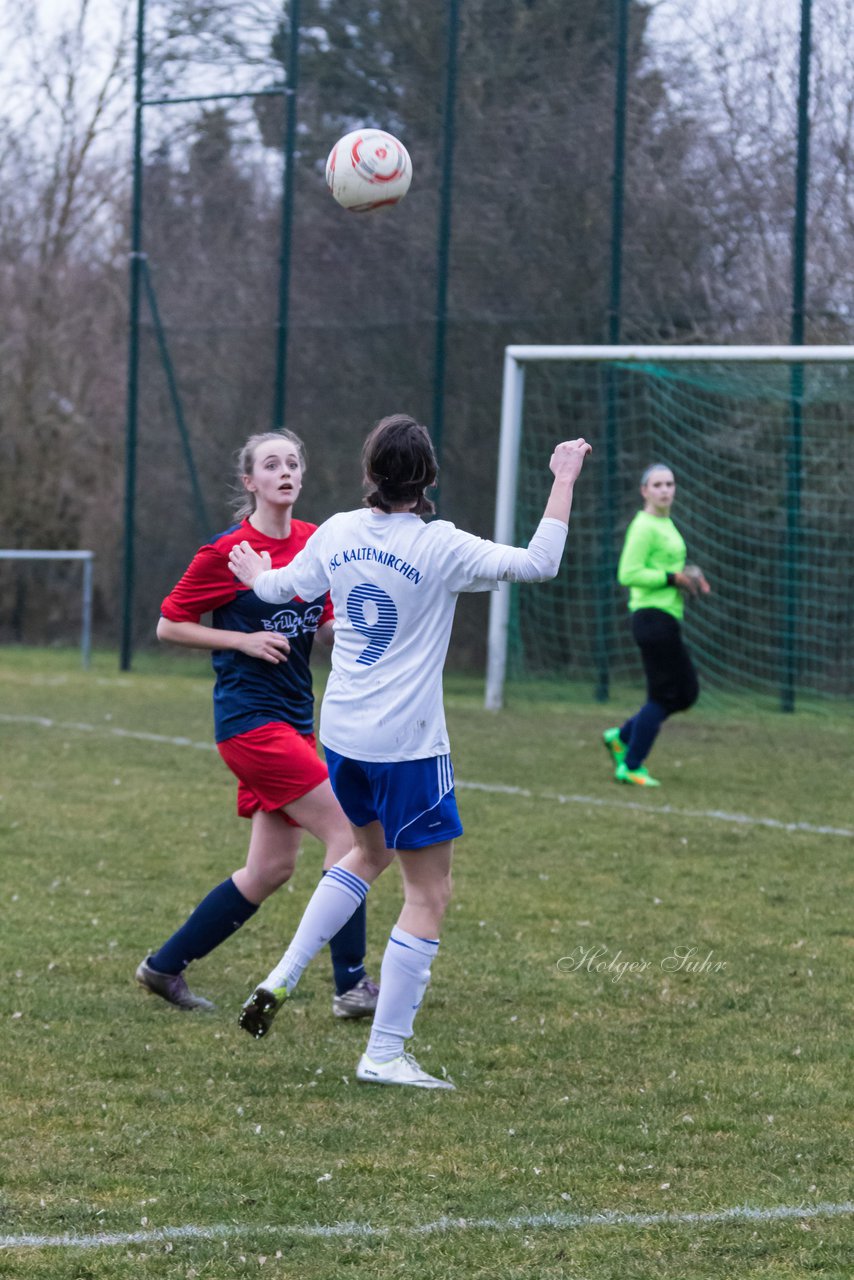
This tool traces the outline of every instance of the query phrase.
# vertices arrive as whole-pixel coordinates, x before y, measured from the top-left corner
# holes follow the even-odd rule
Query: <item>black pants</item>
[[[699,692],[698,678],[690,655],[683,641],[679,621],[664,610],[645,607],[634,612],[631,617],[632,633],[639,647],[646,676],[648,700],[658,703],[668,715],[688,709],[696,702]]]

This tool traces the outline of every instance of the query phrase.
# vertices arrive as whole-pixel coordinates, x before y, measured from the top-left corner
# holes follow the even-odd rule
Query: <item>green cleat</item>
[[[615,776],[615,782],[622,783],[643,787],[658,787],[662,784],[649,774],[645,766],[641,765],[636,769],[630,770],[623,761],[616,765]]]
[[[238,1018],[238,1025],[255,1038],[261,1038],[267,1034],[275,1016],[286,1000],[288,993],[286,987],[270,989],[258,985],[243,1005]]]
[[[603,743],[614,765],[617,766],[623,763],[627,750],[627,745],[622,740],[620,736],[620,731],[618,727],[614,727],[606,730],[602,736]]]

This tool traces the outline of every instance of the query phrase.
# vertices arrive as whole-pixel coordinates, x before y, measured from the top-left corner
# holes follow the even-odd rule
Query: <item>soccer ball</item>
[[[326,182],[335,200],[351,212],[369,211],[398,203],[408,191],[412,176],[412,166],[408,152],[401,142],[391,134],[377,129],[362,129],[350,133],[341,138],[332,149],[326,162]]]

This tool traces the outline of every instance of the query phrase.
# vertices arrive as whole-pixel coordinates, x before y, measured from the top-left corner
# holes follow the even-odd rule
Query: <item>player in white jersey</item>
[[[367,509],[338,514],[322,524],[290,564],[276,571],[245,542],[231,549],[231,570],[263,600],[273,603],[331,593],[336,622],[331,674],[322,703],[320,732],[333,789],[353,828],[355,847],[321,881],[282,960],[245,1002],[238,1022],[252,1035],[262,1037],[308,963],[364,899],[372,882],[397,856],[404,884],[404,905],[388,944],[382,966],[380,993],[368,1046],[356,1070],[360,1081],[452,1089],[450,1082],[428,1075],[405,1050],[438,947],[440,926],[450,897],[453,841],[462,831],[456,804],[442,698],[442,674],[458,594],[494,588],[499,581],[543,581],[556,576],[565,543],[574,485],[591,446],[581,439],[558,444],[549,463],[554,479],[542,520],[526,549],[496,544],[464,532],[445,521],[423,522],[434,507],[425,494],[438,477],[435,455],[426,428],[401,413],[382,420],[367,438],[362,454]]]

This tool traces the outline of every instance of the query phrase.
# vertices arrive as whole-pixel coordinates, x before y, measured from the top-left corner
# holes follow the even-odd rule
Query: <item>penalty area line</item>
[[[667,804],[659,805],[639,801],[608,799],[580,794],[564,794],[507,785],[455,779],[455,788],[563,804],[573,804],[609,810],[622,810],[692,819],[703,819],[733,825],[765,828],[783,832],[854,838],[854,829],[802,822],[788,822],[778,819],[717,810],[685,809]],[[40,727],[85,732],[164,745],[169,745],[211,751],[215,749],[213,743],[196,741],[182,736],[172,736],[78,722],[63,722],[40,716],[0,714],[0,723],[29,724]]]
[[[0,1235],[0,1249],[76,1248],[85,1249],[182,1241],[214,1241],[264,1234],[289,1238],[312,1239],[416,1237],[427,1235],[474,1231],[505,1232],[546,1229],[569,1231],[601,1227],[653,1227],[709,1225],[731,1223],[768,1223],[854,1215],[854,1202],[831,1203],[823,1202],[808,1206],[773,1206],[765,1208],[746,1205],[708,1211],[684,1212],[632,1213],[608,1210],[587,1215],[561,1212],[512,1215],[505,1218],[457,1218],[443,1217],[427,1223],[396,1226],[374,1226],[369,1223],[348,1222],[329,1224],[258,1225],[214,1224],[206,1227],[189,1225],[130,1232],[105,1232],[89,1235],[44,1235],[36,1234]]]

